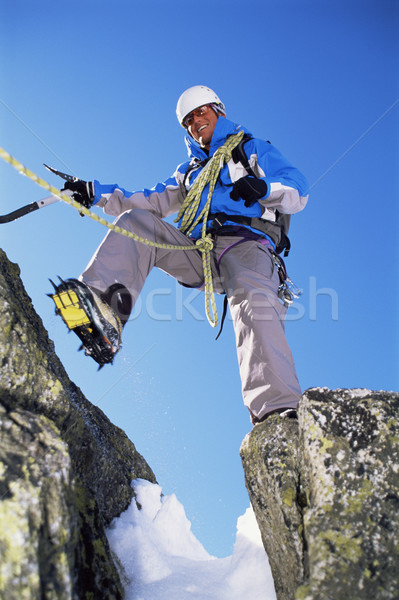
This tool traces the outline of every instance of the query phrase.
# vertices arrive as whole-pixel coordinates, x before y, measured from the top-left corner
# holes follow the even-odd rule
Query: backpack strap
[[[232,154],[232,158],[235,164],[240,162],[249,174],[254,177],[257,177],[255,173],[250,165],[247,155],[244,149],[244,144],[251,139],[253,139],[251,135],[246,133],[243,137],[239,144],[233,149]]]
[[[187,170],[184,175],[183,182],[183,186],[186,187],[186,185],[189,179],[190,175],[193,171],[203,167],[209,162],[210,158],[211,157],[208,157],[202,160],[198,158],[193,158],[189,164]]]
[[[284,256],[288,256],[291,245],[290,241],[286,233],[286,229],[288,229],[289,220],[286,222],[281,214],[276,210],[276,222],[272,225],[271,223],[261,219],[252,219],[256,221],[258,226],[256,228],[266,233],[276,242],[276,251],[278,254],[284,251]],[[253,138],[251,135],[246,133],[238,145],[232,150],[232,159],[236,165],[239,161],[251,177],[252,176],[256,178],[258,177],[250,165],[244,146],[246,142]],[[272,230],[277,226],[281,235],[276,236]],[[246,217],[241,217],[241,222],[243,223]]]

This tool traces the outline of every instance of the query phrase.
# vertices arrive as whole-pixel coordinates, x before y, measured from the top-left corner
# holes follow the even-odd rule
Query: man
[[[69,279],[59,285],[54,296],[58,312],[81,339],[86,350],[100,365],[111,361],[121,345],[121,331],[149,273],[154,265],[176,278],[182,285],[204,289],[203,253],[191,248],[204,236],[213,243],[207,249],[215,292],[226,294],[234,324],[244,403],[249,409],[252,422],[256,424],[275,412],[293,417],[301,394],[293,360],[284,333],[285,304],[278,296],[284,276],[284,264],[276,254],[290,247],[286,234],[289,215],[303,209],[307,201],[305,178],[268,142],[254,138],[241,126],[227,119],[224,105],[214,91],[205,86],[194,86],[184,92],[177,102],[177,117],[188,134],[186,139],[190,160],[179,165],[173,176],[149,190],[129,192],[117,185],[104,185],[97,182],[68,182],[64,189],[72,190],[74,199],[88,207],[95,204],[117,218],[114,224],[126,231],[156,243],[157,247],[152,247],[112,230],[107,235],[79,279]],[[179,225],[178,229],[162,219],[178,212]],[[162,245],[190,247],[191,251],[170,249]],[[213,184],[209,180],[211,167],[214,174]]]

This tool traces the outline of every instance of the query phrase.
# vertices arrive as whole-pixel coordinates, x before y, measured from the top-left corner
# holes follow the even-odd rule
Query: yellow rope
[[[241,131],[237,134],[229,137],[224,145],[219,148],[197,178],[186,198],[180,210],[176,221],[183,219],[179,229],[188,236],[197,224],[203,221],[202,230],[202,235],[193,246],[183,246],[159,243],[149,240],[109,222],[45,181],[27,168],[0,146],[0,157],[24,175],[83,214],[111,230],[148,246],[162,249],[187,251],[194,250],[200,250],[202,254],[205,286],[205,307],[208,320],[212,327],[216,327],[218,323],[218,318],[214,294],[211,267],[211,260],[210,253],[213,247],[212,238],[206,234],[207,221],[213,192],[221,169],[230,160],[232,150],[238,145],[245,133]],[[207,201],[201,213],[195,218],[200,203],[202,192],[208,184],[209,186]]]

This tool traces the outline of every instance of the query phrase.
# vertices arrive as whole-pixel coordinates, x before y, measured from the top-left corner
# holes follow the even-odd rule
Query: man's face
[[[183,124],[191,136],[205,148],[209,149],[210,144],[217,120],[218,120],[218,116],[210,105],[204,105],[194,110],[185,117]]]

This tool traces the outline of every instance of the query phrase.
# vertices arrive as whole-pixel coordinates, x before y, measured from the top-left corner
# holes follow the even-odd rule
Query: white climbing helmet
[[[186,116],[195,109],[206,104],[215,104],[219,112],[225,115],[225,107],[215,92],[207,86],[198,85],[189,88],[182,93],[177,103],[176,111],[177,117],[182,126]]]

